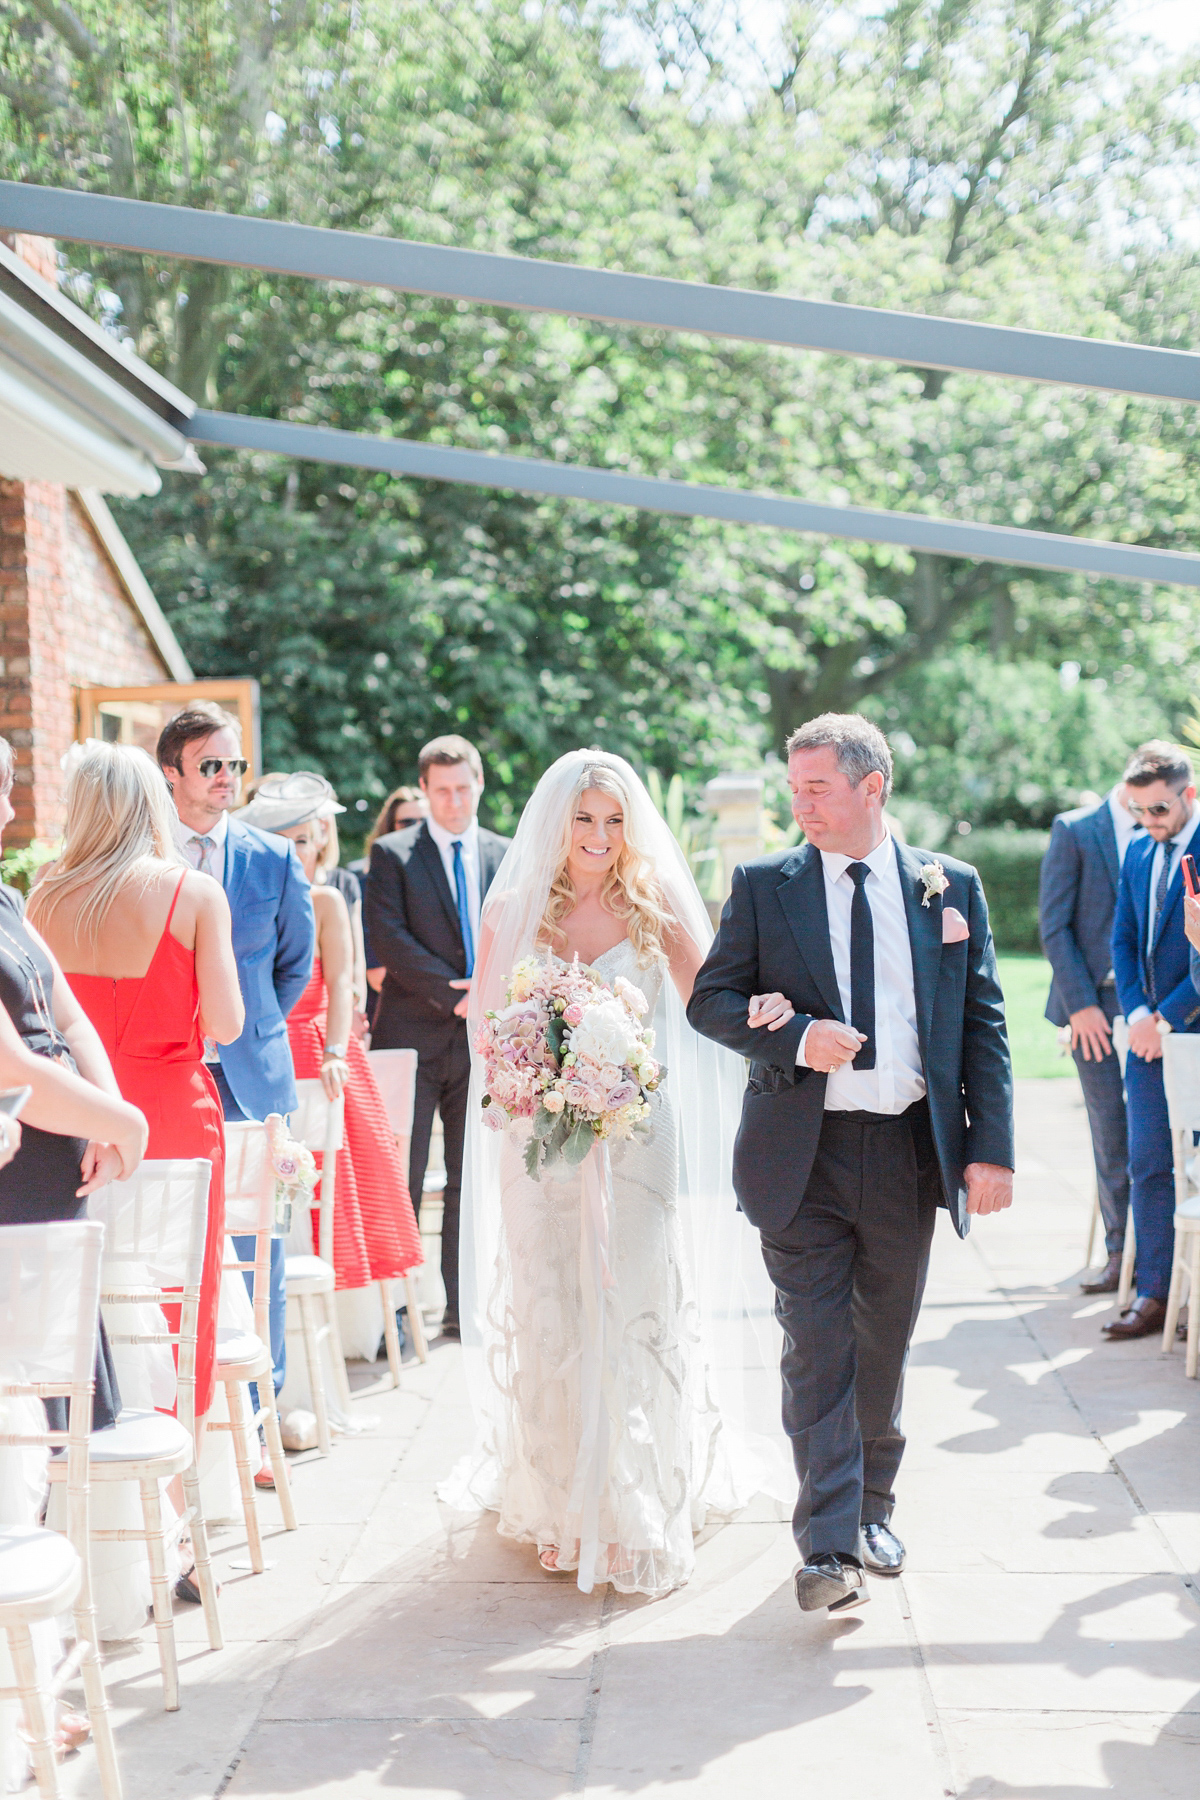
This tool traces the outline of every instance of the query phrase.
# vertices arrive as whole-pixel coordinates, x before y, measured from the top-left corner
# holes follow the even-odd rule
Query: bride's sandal
[[[545,1571],[553,1573],[562,1572],[558,1561],[559,1553],[559,1546],[551,1545],[538,1547],[538,1559],[541,1566]]]

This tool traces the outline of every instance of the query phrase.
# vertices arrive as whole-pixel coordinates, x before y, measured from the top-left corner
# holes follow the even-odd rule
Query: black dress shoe
[[[796,1573],[794,1579],[796,1597],[800,1610],[809,1611],[827,1608],[832,1613],[847,1611],[866,1603],[870,1597],[866,1590],[864,1573],[860,1564],[848,1554],[830,1552],[812,1556]]]
[[[1148,1296],[1139,1296],[1118,1320],[1111,1321],[1102,1328],[1102,1334],[1109,1341],[1125,1341],[1154,1335],[1161,1331],[1166,1314],[1166,1304],[1163,1300]]]
[[[453,1341],[460,1341],[461,1337],[459,1321],[455,1320],[443,1320],[439,1328],[440,1336]]]
[[[876,1523],[862,1525],[862,1560],[865,1568],[873,1574],[881,1576],[898,1576],[903,1569],[905,1558],[905,1547],[888,1526]]]
[[[1094,1280],[1084,1280],[1080,1285],[1083,1294],[1096,1295],[1116,1292],[1119,1287],[1123,1252],[1113,1252],[1108,1257],[1104,1268]]]

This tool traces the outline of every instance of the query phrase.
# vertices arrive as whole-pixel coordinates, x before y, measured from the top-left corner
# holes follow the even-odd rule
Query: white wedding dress
[[[711,1512],[730,1514],[746,1503],[752,1490],[738,1489],[722,1438],[722,1419],[709,1384],[679,1218],[676,1124],[668,1077],[655,1110],[652,1138],[593,1148],[588,1161],[610,1161],[611,1196],[607,1211],[607,1262],[612,1284],[600,1287],[601,1305],[590,1309],[583,1287],[590,1261],[580,1239],[596,1230],[585,1197],[585,1180],[605,1171],[557,1168],[535,1181],[524,1172],[524,1142],[506,1142],[502,1158],[503,1241],[488,1312],[497,1336],[490,1369],[508,1416],[495,1455],[493,1495],[501,1533],[525,1543],[557,1547],[559,1568],[575,1569],[591,1535],[596,1566],[584,1572],[623,1591],[660,1595],[687,1580],[694,1563],[693,1536]],[[623,975],[646,994],[649,1017],[657,1007],[665,975],[661,964],[641,970],[627,939],[591,965],[608,984]],[[587,1396],[595,1384],[599,1390],[599,1418],[588,1418]]]
[[[641,966],[627,938],[591,964],[606,985],[623,976],[642,991],[666,1076],[656,1095],[649,1139],[596,1144],[575,1169],[561,1162],[535,1180],[525,1173],[528,1120],[499,1135],[482,1128],[483,1064],[474,1058],[464,1166],[460,1279],[463,1346],[477,1422],[476,1444],[438,1491],[455,1509],[495,1511],[501,1535],[555,1553],[585,1593],[608,1581],[621,1592],[660,1596],[687,1580],[694,1566],[694,1535],[711,1516],[731,1516],[757,1492],[795,1494],[778,1435],[778,1359],[771,1293],[755,1237],[738,1212],[730,1181],[731,1152],[745,1074],[740,1061],[692,1032],[663,960]],[[542,778],[486,900],[469,1017],[472,1037],[489,1009],[503,1006],[512,968],[536,948],[566,814],[583,770],[599,765],[617,772],[628,797],[627,830],[653,867],[668,909],[702,956],[712,930],[686,863],[630,765],[600,751],[564,755]],[[753,1399],[766,1393],[766,1418]]]

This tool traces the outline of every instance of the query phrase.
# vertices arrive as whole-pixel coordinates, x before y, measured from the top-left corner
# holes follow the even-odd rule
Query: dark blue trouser
[[[276,1395],[283,1389],[286,1373],[286,1306],[285,1247],[282,1239],[273,1237],[270,1248],[269,1324],[273,1370],[273,1384]],[[244,1120],[248,1117],[238,1104],[219,1065],[210,1065],[225,1118],[236,1121]],[[234,1235],[233,1241],[239,1261],[252,1261],[255,1253],[255,1239],[251,1236]],[[253,1272],[247,1271],[244,1276],[248,1292],[253,1301]],[[251,1383],[251,1404],[258,1410],[257,1384]]]
[[[835,1111],[825,1112],[816,1158],[796,1217],[777,1238],[762,1237],[762,1255],[776,1289],[776,1314],[783,1330],[783,1425],[791,1443],[800,1488],[792,1523],[795,1540],[803,1558],[829,1551],[858,1555],[860,1523],[889,1523],[894,1503],[894,1486],[905,1444],[900,1419],[908,1347],[924,1288],[940,1184],[926,1104],[923,1100],[898,1117]]]
[[[1119,1254],[1123,1249],[1129,1200],[1129,1150],[1124,1089],[1118,1058],[1114,1050],[1099,1062],[1084,1059],[1081,1046],[1074,1053],[1088,1116],[1096,1172],[1098,1198],[1105,1231],[1106,1252]],[[1102,989],[1101,1003],[1110,1025],[1118,1009],[1114,988]]]
[[[1173,1150],[1163,1078],[1163,1060],[1146,1061],[1130,1052],[1126,1062],[1126,1085],[1132,1208],[1135,1220],[1137,1288],[1139,1296],[1167,1300],[1173,1260],[1175,1195]]]

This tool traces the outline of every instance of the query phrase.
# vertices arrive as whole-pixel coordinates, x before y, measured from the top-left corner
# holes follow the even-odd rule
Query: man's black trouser
[[[1080,1046],[1073,1053],[1080,1078],[1088,1117],[1095,1164],[1099,1203],[1105,1231],[1105,1246],[1109,1255],[1123,1250],[1130,1193],[1129,1155],[1125,1091],[1118,1058],[1114,1050],[1099,1062],[1084,1059]],[[1101,1006],[1111,1026],[1119,1008],[1114,987],[1101,989]]]
[[[470,1076],[470,1056],[465,1023],[436,1051],[419,1050],[410,1154],[409,1185],[413,1206],[418,1218],[435,1110],[440,1112],[443,1130],[446,1177],[441,1243],[441,1271],[446,1293],[446,1322],[458,1323],[459,1224],[462,1163]]]
[[[908,1347],[922,1297],[941,1185],[926,1101],[920,1100],[899,1116],[826,1111],[814,1164],[800,1207],[784,1233],[762,1239],[763,1257],[776,1289],[776,1313],[783,1330],[783,1426],[791,1441],[800,1488],[792,1528],[802,1557],[836,1550],[857,1556],[860,1523],[888,1523],[894,1504],[894,1484],[904,1447],[900,1416]]]

